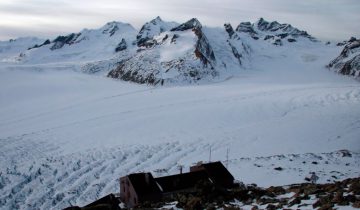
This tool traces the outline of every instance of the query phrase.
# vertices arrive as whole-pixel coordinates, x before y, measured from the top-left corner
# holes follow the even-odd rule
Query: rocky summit
[[[360,78],[360,40],[353,37],[350,40],[344,43],[345,45],[339,56],[337,57],[328,64],[329,69],[333,69],[341,74],[348,75],[358,78]]]

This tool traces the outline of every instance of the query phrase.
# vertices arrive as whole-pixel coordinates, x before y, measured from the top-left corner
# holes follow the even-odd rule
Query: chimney
[[[181,175],[183,170],[183,165],[178,165],[178,168],[180,172]]]

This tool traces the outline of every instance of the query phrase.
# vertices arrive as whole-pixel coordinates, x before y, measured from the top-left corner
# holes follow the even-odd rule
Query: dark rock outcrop
[[[127,49],[127,44],[124,38],[123,38],[120,43],[119,43],[115,49],[115,52],[119,52]]]
[[[171,31],[183,31],[191,29],[201,29],[202,27],[201,23],[196,18],[192,18],[192,19],[170,30]]]
[[[242,65],[242,61],[241,60],[242,56],[238,51],[235,46],[233,46],[229,41],[229,44],[231,48],[232,52],[234,56],[238,61],[240,65]]]
[[[230,25],[232,24],[227,23],[225,24],[224,25],[225,29],[228,34],[230,38],[234,38],[233,37],[235,33],[235,32],[232,26]]]
[[[125,81],[129,81],[141,84],[144,84],[155,85],[162,81],[160,80],[162,79],[156,78],[156,76],[159,72],[158,70],[152,71],[148,71],[137,66],[132,64],[133,63],[129,62],[130,58],[129,60],[125,60],[119,63],[119,65],[113,70],[109,72],[107,76],[113,78],[120,79]],[[147,65],[152,65],[149,63],[144,62],[144,65],[149,64]]]
[[[278,32],[277,36],[281,35],[281,38],[284,38],[290,35],[296,38],[299,37],[303,37],[308,38],[313,41],[315,41],[315,39],[309,35],[306,31],[302,31],[294,27],[289,24],[281,24],[276,21],[270,22],[267,21],[262,18],[260,18],[256,24],[258,29],[262,31]]]
[[[117,22],[110,22],[105,25],[105,29],[101,32],[104,34],[109,34],[110,37],[114,35],[119,29],[118,24]]]
[[[337,72],[344,75],[348,75],[352,76],[356,78],[360,78],[360,40],[355,38],[351,38],[346,44],[343,49],[339,56],[330,62],[327,66],[328,68],[333,69]]]
[[[198,20],[193,18],[185,23],[171,29],[169,33],[156,40],[152,38],[138,44],[141,48],[131,57],[119,63],[117,67],[109,72],[108,77],[144,84],[148,84],[152,85],[163,84],[168,81],[180,81],[184,80],[190,82],[195,82],[209,76],[214,78],[217,74],[215,69],[216,61],[215,55],[210,43],[202,29],[202,25]],[[194,52],[191,54],[189,50],[188,53],[168,60],[162,60],[161,50],[164,43],[170,44],[177,44],[177,40],[181,37],[183,31],[189,31],[195,34]],[[171,77],[164,77],[169,71],[173,72]],[[185,43],[189,45],[193,43]]]
[[[236,29],[236,31],[242,33],[246,33],[250,35],[253,39],[258,40],[259,38],[257,33],[254,29],[254,26],[249,22],[244,22],[240,23]]]
[[[210,65],[212,69],[216,61],[214,52],[207,38],[203,32],[201,23],[195,18],[193,18],[185,23],[184,23],[179,26],[172,29],[170,30],[173,31],[181,31],[190,30],[190,29],[194,32],[198,39],[196,43],[195,52],[196,57],[197,57],[201,60],[205,67],[206,66]]]
[[[50,49],[52,50],[61,49],[65,44],[70,45],[74,44],[79,36],[82,34],[80,33],[73,33],[66,36],[59,36],[52,41],[53,45]]]
[[[37,44],[32,47],[28,48],[28,50],[29,50],[42,47],[42,46],[47,45],[51,43],[49,39],[48,38],[45,42],[39,45]]]
[[[288,42],[296,42],[296,40],[291,38],[290,39],[289,37]]]
[[[232,28],[231,24],[224,24],[225,30],[228,34],[229,36],[229,40],[228,38],[227,42],[231,49],[233,55],[237,60],[240,66],[242,66],[243,62],[242,61],[243,56],[242,54],[243,52],[247,53],[248,49],[248,48],[241,40],[237,33],[235,33],[241,31],[241,28],[239,31],[237,30],[241,27],[239,26],[238,25],[236,32],[233,30],[233,26]],[[235,47],[238,46],[239,48]],[[244,32],[243,30],[242,32]],[[246,30],[247,32],[247,29]],[[239,49],[241,50],[238,50]]]
[[[180,37],[179,36],[178,34],[174,34],[171,39],[171,43],[176,43],[176,39]]]
[[[254,35],[257,34],[253,27],[253,25],[249,22],[243,22],[239,24],[239,25],[236,29],[236,31],[245,33],[254,34]]]
[[[155,45],[153,44],[157,44],[153,41],[154,36],[158,35],[163,32],[169,30],[169,24],[165,22],[158,16],[159,17],[157,17],[149,22],[145,23],[140,30],[137,36],[136,37],[136,42],[138,47],[151,47]]]
[[[302,37],[314,42],[317,40],[305,31],[300,30],[294,27],[289,24],[281,24],[276,21],[269,22],[262,18],[260,18],[256,23],[252,24],[249,22],[243,22],[237,27],[236,31],[242,33],[246,33],[250,35],[253,39],[258,40],[260,37],[264,40],[268,40],[275,45],[282,45],[282,40],[286,38],[288,39],[288,42],[296,42],[296,39]]]

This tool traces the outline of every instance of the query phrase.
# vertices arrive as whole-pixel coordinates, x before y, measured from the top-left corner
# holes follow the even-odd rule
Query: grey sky
[[[0,41],[21,36],[35,36],[52,38],[56,35],[79,31],[84,28],[97,28],[112,20],[130,23],[136,28],[140,28],[142,24],[160,15],[164,20],[182,22],[194,17],[198,18],[204,25],[221,27],[225,22],[230,22],[235,26],[244,21],[255,21],[260,17],[270,20],[276,20],[282,23],[290,23],[299,28],[307,31],[315,37],[325,40],[343,40],[353,36],[360,37],[360,0],[180,0],[104,0],[100,1],[84,0],[0,0]]]

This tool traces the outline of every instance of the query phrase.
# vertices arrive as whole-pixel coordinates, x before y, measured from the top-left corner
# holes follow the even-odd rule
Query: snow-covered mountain
[[[154,45],[154,37],[166,31],[168,31],[172,28],[178,25],[176,22],[167,22],[163,21],[159,16],[149,22],[145,23],[140,30],[136,37],[136,42],[139,47],[148,47]]]
[[[354,77],[356,78],[360,78],[360,40],[353,37],[348,41],[346,42],[344,47],[339,56],[337,57],[328,64],[329,69],[334,69],[335,71],[345,75],[349,75]]]
[[[261,18],[260,20],[253,24],[246,22],[239,25],[235,31],[230,24],[224,24],[224,28],[213,28],[203,27],[199,20],[194,18],[182,24],[167,31],[165,26],[170,25],[163,23],[159,17],[149,23],[145,24],[137,37],[139,49],[135,55],[119,63],[118,67],[110,72],[108,76],[114,78],[141,83],[158,84],[183,82],[190,83],[208,80],[222,79],[238,73],[247,68],[251,65],[251,60],[255,60],[258,55],[253,52],[252,48],[265,47],[269,47],[269,55],[273,52],[266,42],[279,46],[283,45],[284,40],[288,41],[288,46],[297,41],[310,44],[316,40],[305,32],[295,28],[288,24],[280,24],[276,21],[270,23]],[[249,36],[254,39],[248,39]]]
[[[130,58],[122,61],[117,68],[109,72],[109,77],[122,79],[126,81],[128,80],[139,83],[157,84],[159,83],[185,81],[191,82],[206,78],[210,76],[214,77],[218,74],[215,69],[216,65],[216,59],[212,48],[206,36],[202,30],[202,24],[196,19],[192,19],[185,23],[166,31],[159,30],[160,26],[150,28],[148,22],[139,33],[137,42],[139,47],[136,53]],[[158,25],[165,25],[160,19],[156,19],[151,22],[157,21]],[[143,29],[147,28],[147,34],[145,39]]]
[[[127,56],[128,52],[124,51],[131,51],[133,40],[134,42],[137,31],[129,24],[117,22],[110,22],[98,29],[85,29],[80,32],[57,37],[53,40],[46,40],[44,43],[35,45],[29,49],[21,53],[18,59],[20,63],[27,64],[65,63],[73,62],[77,62],[81,65],[90,65],[94,62],[109,60],[117,56],[122,58]],[[96,71],[89,67],[91,71]]]
[[[85,29],[77,33],[72,33],[65,36],[59,36],[53,40],[33,40],[33,42],[25,42],[22,48],[16,47],[17,55],[0,53],[1,57],[7,57],[6,61],[13,61],[19,64],[34,65],[50,63],[60,63],[73,66],[73,68],[88,73],[100,73],[109,77],[139,83],[143,83],[155,85],[201,83],[221,81],[233,76],[236,76],[252,68],[253,64],[260,62],[264,57],[272,58],[274,63],[279,62],[278,58],[284,56],[294,60],[294,51],[309,48],[316,48],[328,54],[328,61],[324,62],[324,67],[335,56],[334,49],[341,47],[324,45],[306,32],[287,24],[281,24],[276,21],[270,22],[261,18],[254,23],[242,22],[235,28],[230,24],[224,23],[224,27],[218,28],[203,26],[198,19],[194,18],[182,24],[163,21],[159,16],[143,25],[138,33],[130,24],[111,22],[98,29],[91,30]],[[352,64],[345,65],[352,69],[356,68],[356,62],[352,60]],[[314,59],[304,54],[301,59]],[[345,72],[354,72],[357,70],[348,70]],[[355,73],[347,73],[356,77]],[[333,66],[334,60],[329,66]]]
[[[249,22],[242,22],[236,29],[237,32],[249,34],[252,38],[256,40],[260,39],[265,40],[275,45],[282,45],[286,42],[296,42],[300,39],[307,39],[316,43],[316,39],[310,35],[306,31],[302,31],[294,27],[289,24],[281,24],[276,21],[270,22],[267,21],[262,18],[260,18],[256,23],[252,24]]]
[[[13,58],[19,57],[19,60],[23,56],[19,54],[21,53],[32,47],[36,45],[38,45],[44,42],[44,40],[34,37],[21,37],[23,38],[11,39],[7,41],[0,41],[0,62],[3,61],[14,61],[18,60]]]
[[[235,178],[247,184],[255,183],[263,187],[305,182],[304,178],[315,171],[321,184],[359,176],[360,170],[360,83],[352,78],[339,75],[327,69],[326,65],[340,54],[344,47],[317,41],[305,32],[285,24],[278,24],[261,19],[254,23],[241,23],[237,26],[228,24],[220,27],[206,27],[195,18],[179,25],[156,18],[138,31],[128,24],[112,22],[99,29],[83,31],[49,40],[27,41],[7,53],[2,52],[0,64],[0,210],[17,209],[61,209],[73,205],[83,206],[108,194],[120,192],[118,177],[147,170],[157,176],[177,174],[179,166],[186,168],[200,161],[221,160],[226,165]],[[358,55],[358,50],[346,41],[348,51],[338,60],[345,63]],[[137,82],[158,85],[138,85]],[[295,208],[309,209],[300,205]],[[107,75],[118,79],[108,79]],[[340,209],[349,207],[334,206]]]

